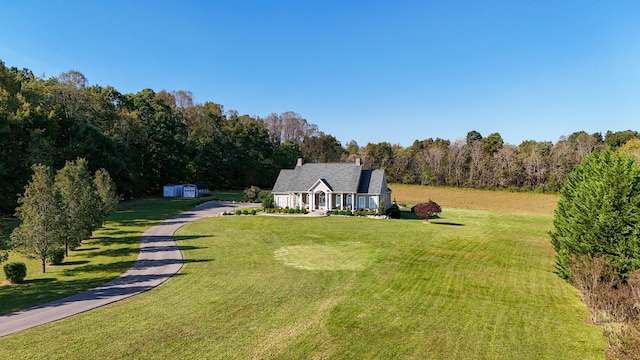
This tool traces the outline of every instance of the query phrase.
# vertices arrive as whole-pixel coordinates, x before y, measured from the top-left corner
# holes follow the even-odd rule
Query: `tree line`
[[[11,244],[13,249],[26,255],[41,260],[43,274],[46,270],[45,263],[48,258],[52,263],[61,263],[64,257],[68,255],[68,251],[79,247],[82,241],[90,237],[93,231],[101,227],[109,215],[116,209],[119,199],[115,186],[106,170],[100,169],[92,176],[88,168],[88,163],[84,158],[73,161],[68,161],[63,168],[55,172],[48,166],[39,164],[32,166],[33,174],[25,189],[24,194],[18,199],[19,205],[16,212],[21,224],[11,233]]]
[[[295,112],[273,113],[265,117],[242,115],[213,102],[196,103],[191,92],[144,89],[134,94],[122,94],[112,86],[90,85],[82,73],[72,70],[55,77],[35,76],[31,70],[5,66],[0,60],[0,159],[0,182],[3,186],[0,196],[0,213],[14,214],[18,198],[33,173],[32,166],[37,163],[59,170],[70,160],[85,158],[91,172],[103,167],[115,182],[119,193],[125,198],[157,192],[167,183],[205,183],[212,189],[242,189],[254,185],[270,189],[281,169],[294,167],[297,157],[309,162],[353,161],[356,156],[362,158],[366,167],[385,169],[390,182],[413,184],[497,188],[533,189],[541,191],[557,191],[577,164],[595,148],[609,146],[616,149],[640,135],[634,131],[608,132],[604,135],[579,132],[561,138],[557,143],[526,141],[518,146],[505,144],[498,132],[484,137],[476,131],[470,131],[464,139],[455,140],[435,139],[417,140],[407,148],[385,142],[360,146],[353,140],[343,146],[334,136],[325,133]]]
[[[497,189],[533,190],[544,192],[557,192],[565,182],[568,176],[582,160],[596,149],[610,148],[635,153],[640,146],[639,133],[631,130],[626,131],[589,134],[583,131],[576,132],[568,136],[562,136],[555,144],[549,141],[525,141],[517,146],[505,144],[499,133],[494,133],[484,137],[478,131],[470,131],[465,138],[453,141],[441,139],[416,140],[412,145],[406,148],[385,142],[358,147],[353,141],[347,145],[348,157],[362,157],[366,166],[374,168],[385,168],[388,181],[394,183]]]

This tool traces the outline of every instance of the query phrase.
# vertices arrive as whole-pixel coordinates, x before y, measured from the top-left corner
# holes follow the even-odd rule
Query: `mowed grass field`
[[[46,272],[42,273],[40,260],[27,258],[15,252],[11,253],[8,261],[19,261],[27,264],[27,276],[24,284],[12,285],[4,279],[4,272],[0,278],[0,315],[27,308],[85,291],[103,284],[117,277],[130,268],[136,260],[139,250],[140,234],[161,220],[190,209],[201,200],[167,199],[156,197],[145,197],[121,203],[117,212],[112,215],[104,226],[93,234],[92,238],[87,240],[75,251],[71,251],[62,265],[47,265]]]
[[[538,215],[547,215],[552,216],[559,198],[559,194],[544,194],[529,192],[514,192],[445,187],[422,186],[398,184],[390,184],[389,187],[393,190],[392,197],[396,199],[398,203],[405,203],[409,206],[431,199],[444,208],[450,208],[494,211],[515,214]]]
[[[548,238],[552,218],[548,216],[446,207],[449,200],[443,197],[429,196],[445,207],[441,218],[424,225],[423,220],[384,220],[343,217],[232,216],[205,219],[183,227],[177,234],[186,262],[179,275],[150,292],[102,308],[0,339],[0,357],[16,359],[48,358],[53,359],[230,359],[601,359],[607,345],[600,329],[587,323],[588,313],[575,290],[553,273],[554,253]],[[527,209],[530,197],[513,209]]]

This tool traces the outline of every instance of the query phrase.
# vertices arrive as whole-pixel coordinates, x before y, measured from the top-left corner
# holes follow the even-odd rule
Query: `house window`
[[[321,207],[325,207],[326,205],[326,194],[324,193],[320,193],[319,196],[319,206]]]
[[[336,194],[336,208],[338,209],[342,209],[342,195],[338,194],[337,196]]]
[[[352,195],[347,195],[346,202],[346,207],[350,209],[352,206]]]
[[[369,197],[369,209],[375,209],[377,208],[376,201],[375,197]]]
[[[366,201],[365,203],[366,198],[364,196],[360,196],[359,198],[358,196],[358,206],[360,209],[364,209],[365,207]]]

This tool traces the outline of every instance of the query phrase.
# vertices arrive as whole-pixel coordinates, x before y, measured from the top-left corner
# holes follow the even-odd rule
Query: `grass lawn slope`
[[[27,258],[16,253],[11,253],[9,261],[21,261],[27,265],[27,276],[24,284],[12,285],[7,281],[0,282],[0,315],[38,305],[97,287],[119,276],[131,267],[136,260],[139,250],[140,235],[147,229],[159,221],[189,209],[196,205],[200,200],[165,199],[158,197],[145,197],[121,203],[118,209],[101,229],[95,231],[92,238],[87,240],[75,251],[71,251],[63,264],[55,266],[47,264],[46,273],[42,273],[40,260]]]
[[[291,217],[235,216],[204,219],[183,227],[177,234],[186,262],[179,275],[153,290],[115,304],[0,339],[0,358],[25,359],[169,359],[397,359],[601,359],[607,345],[600,329],[585,322],[590,315],[574,289],[553,273],[554,255],[547,233],[551,227],[552,217],[445,208],[441,218],[424,225],[423,220],[381,220],[346,217]]]

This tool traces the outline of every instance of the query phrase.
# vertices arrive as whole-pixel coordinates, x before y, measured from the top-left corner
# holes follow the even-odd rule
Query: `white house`
[[[305,208],[311,211],[322,210],[345,210],[372,209],[377,210],[382,200],[385,208],[391,207],[391,191],[388,187],[385,173],[383,169],[365,170],[359,158],[353,163],[302,163],[302,159],[298,159],[295,169],[282,169],[272,190],[274,197],[274,207]]]

